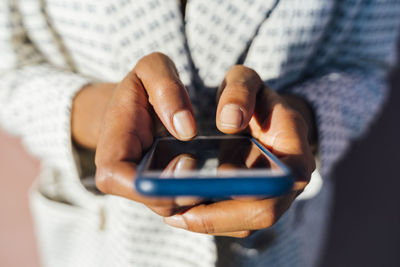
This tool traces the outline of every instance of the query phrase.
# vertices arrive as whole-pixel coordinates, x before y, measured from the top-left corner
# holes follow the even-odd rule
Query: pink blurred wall
[[[0,215],[0,266],[9,267],[22,267],[24,266],[35,267],[39,266],[36,246],[34,236],[31,216],[30,215],[28,203],[28,191],[38,172],[39,167],[39,163],[24,151],[18,139],[9,136],[0,130]]]

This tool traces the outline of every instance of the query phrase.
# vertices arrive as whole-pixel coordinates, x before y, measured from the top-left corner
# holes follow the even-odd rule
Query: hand
[[[290,206],[296,197],[305,187],[308,183],[315,166],[315,161],[308,142],[310,126],[312,121],[309,110],[301,114],[293,108],[306,110],[305,104],[294,100],[293,97],[288,98],[290,103],[297,103],[292,106],[281,96],[264,85],[262,81],[255,71],[243,66],[235,66],[227,74],[220,88],[220,96],[217,110],[216,123],[219,130],[228,134],[233,134],[243,131],[247,131],[269,149],[291,168],[296,178],[292,191],[288,195],[267,199],[247,198],[227,200],[210,204],[201,204],[190,208],[181,214],[168,217],[164,219],[167,224],[195,232],[226,236],[243,237],[248,236],[251,231],[271,227]]]
[[[161,215],[170,215],[176,209],[180,207],[175,199],[165,198],[151,198],[142,196],[136,193],[134,187],[134,180],[137,164],[140,160],[144,151],[148,149],[153,142],[153,137],[159,124],[163,126],[171,134],[179,140],[188,140],[194,137],[197,131],[192,108],[187,92],[180,80],[176,69],[172,61],[165,55],[158,53],[154,53],[142,58],[131,72],[118,84],[105,84],[86,87],[75,99],[73,115],[73,136],[77,142],[86,147],[96,148],[95,162],[97,167],[96,176],[96,185],[102,192],[120,196],[143,203]],[[97,109],[98,113],[91,111],[91,116],[85,114],[85,104],[92,105],[98,99],[103,99],[100,106],[108,105],[105,110]],[[87,132],[94,140],[88,140]],[[100,131],[100,135],[96,134],[96,129]],[[101,97],[96,94],[105,93]],[[96,115],[101,118],[92,119]],[[91,121],[99,122],[91,124]]]

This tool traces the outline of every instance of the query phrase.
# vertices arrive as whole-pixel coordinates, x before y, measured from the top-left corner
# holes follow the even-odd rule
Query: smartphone
[[[290,170],[269,151],[254,138],[246,136],[227,135],[225,136],[199,136],[190,141],[183,142],[171,137],[165,137],[156,139],[153,145],[143,158],[138,167],[135,182],[136,190],[142,195],[163,197],[172,196],[196,196],[206,198],[222,198],[236,196],[256,196],[271,197],[283,195],[290,191],[293,185],[293,181]]]

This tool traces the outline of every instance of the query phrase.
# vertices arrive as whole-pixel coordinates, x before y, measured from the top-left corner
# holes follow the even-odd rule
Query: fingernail
[[[239,106],[235,104],[228,104],[224,106],[220,115],[220,118],[221,126],[225,128],[233,128],[237,129],[240,128],[241,124],[242,124],[243,116],[242,112]]]
[[[173,227],[185,229],[187,229],[187,225],[183,218],[183,216],[179,215],[175,215],[170,217],[165,217],[164,220],[165,223]]]
[[[179,206],[193,206],[201,202],[201,199],[197,197],[190,197],[180,196],[175,198],[175,203]]]
[[[184,156],[180,158],[176,166],[174,171],[175,175],[178,175],[183,172],[192,170],[196,168],[196,160],[187,156]]]
[[[185,110],[178,112],[174,115],[173,119],[173,123],[176,131],[180,138],[185,140],[193,138],[196,134],[196,131],[194,127],[195,124],[194,119],[191,113],[192,112],[186,111],[188,110]]]

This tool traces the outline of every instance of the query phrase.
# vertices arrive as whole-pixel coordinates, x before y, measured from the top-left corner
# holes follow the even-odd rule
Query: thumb
[[[257,93],[263,85],[260,77],[255,71],[247,67],[240,65],[236,65],[229,70],[221,87],[223,90],[218,103],[216,122],[217,128],[221,131],[228,134],[233,134],[241,131],[246,128],[253,114],[255,106]]]
[[[162,123],[173,136],[183,141],[192,139],[197,133],[197,129],[194,117],[193,109],[187,92],[180,79],[174,64],[166,55],[159,53],[152,53],[139,61],[135,68],[135,74],[140,79],[141,83],[146,91],[150,102]]]

